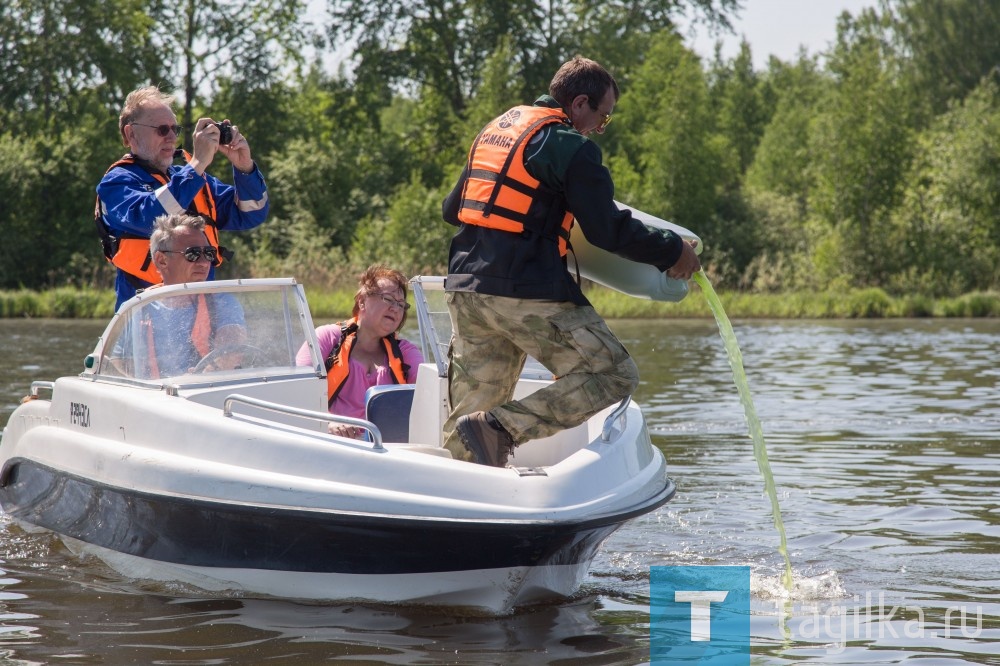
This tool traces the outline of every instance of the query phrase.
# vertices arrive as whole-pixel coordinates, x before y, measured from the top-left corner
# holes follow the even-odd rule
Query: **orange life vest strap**
[[[101,211],[100,198],[95,201],[95,222],[106,259],[126,274],[152,284],[160,282],[161,277],[157,269],[153,266],[149,245],[149,238],[140,235],[125,233],[113,235],[104,223]],[[207,184],[199,190],[193,202],[194,208],[206,221],[205,233],[209,243],[216,248],[220,264],[225,253],[220,250],[216,220],[216,205],[211,190]],[[131,154],[127,154],[108,168],[105,175],[116,167],[136,164],[136,158]],[[147,172],[162,185],[169,184],[169,179],[162,174],[155,172]],[[182,155],[188,163],[192,157],[185,150]]]
[[[350,372],[349,361],[352,350],[357,337],[357,320],[353,318],[341,323],[341,335],[340,342],[332,348],[324,363],[327,369],[328,393],[328,406],[332,407],[334,401],[345,384]],[[393,333],[381,339],[385,348],[391,375],[395,384],[407,384],[406,374],[409,368],[402,360],[402,355],[397,336]]]
[[[211,315],[205,294],[199,294],[196,306],[196,311],[191,333],[191,342],[201,357],[206,356],[211,351],[212,326]],[[160,377],[160,372],[156,355],[154,334],[152,321],[146,316],[141,323],[144,329],[147,347],[146,351],[149,368],[150,378],[156,379]]]

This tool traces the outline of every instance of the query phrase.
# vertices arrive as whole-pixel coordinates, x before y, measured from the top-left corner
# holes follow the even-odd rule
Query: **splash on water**
[[[782,576],[782,582],[788,595],[792,596],[794,587],[791,564],[788,553],[786,535],[761,427],[751,395],[742,360],[742,354],[730,322],[714,289],[703,271],[699,270],[692,277],[700,287],[717,322],[745,414],[753,444],[754,454],[759,470],[763,477],[765,490],[771,502],[774,525],[779,534],[780,540],[778,549],[785,562],[785,570]]]
[[[840,577],[834,570],[815,576],[795,575],[792,591],[787,590],[784,583],[784,576],[769,576],[751,572],[751,592],[754,597],[764,600],[785,601],[792,599],[799,602],[804,601],[832,600],[845,598],[847,594]]]

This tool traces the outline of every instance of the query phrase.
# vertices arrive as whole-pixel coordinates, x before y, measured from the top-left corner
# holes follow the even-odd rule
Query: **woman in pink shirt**
[[[321,355],[325,360],[328,376],[328,391],[329,411],[335,414],[359,418],[365,418],[365,393],[374,385],[415,383],[418,366],[424,358],[416,345],[396,335],[405,323],[410,306],[407,302],[407,281],[402,273],[382,265],[372,265],[361,274],[351,319],[316,328]],[[358,429],[331,423],[331,432],[345,436],[359,436]],[[312,363],[308,349],[304,347],[298,351],[296,362],[302,366]]]

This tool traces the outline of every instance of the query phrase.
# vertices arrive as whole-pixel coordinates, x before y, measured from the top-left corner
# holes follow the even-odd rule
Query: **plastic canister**
[[[580,230],[578,225],[574,223],[570,239],[573,250],[568,256],[568,266],[572,273],[578,269],[581,276],[607,287],[634,297],[660,301],[678,302],[688,294],[688,281],[670,278],[654,266],[631,261],[591,245]],[[685,228],[616,201],[618,208],[630,210],[634,218],[650,227],[670,230],[687,240],[699,241],[695,251],[701,254],[702,244],[698,236]]]

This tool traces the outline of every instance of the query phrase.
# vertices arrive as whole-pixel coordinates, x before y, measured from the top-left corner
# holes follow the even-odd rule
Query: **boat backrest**
[[[377,426],[384,442],[409,442],[410,417],[414,394],[415,384],[403,384],[401,385],[382,385],[370,387],[366,393],[366,419]]]
[[[436,364],[432,362],[426,362],[419,365],[413,401],[410,412],[409,434],[411,443],[440,447],[443,443],[442,428],[448,416],[449,410],[447,399],[448,378],[439,376]]]

